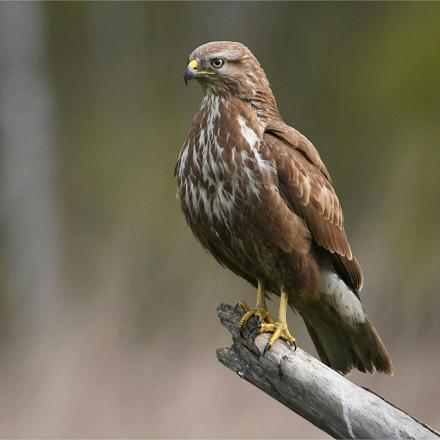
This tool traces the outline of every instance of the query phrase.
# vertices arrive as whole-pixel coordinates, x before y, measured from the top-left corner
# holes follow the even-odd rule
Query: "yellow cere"
[[[188,68],[190,68],[194,70],[197,70],[198,66],[197,60],[193,59],[195,60],[191,60],[188,65]]]

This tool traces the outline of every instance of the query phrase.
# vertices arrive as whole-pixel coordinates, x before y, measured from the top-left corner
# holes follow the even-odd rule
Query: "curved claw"
[[[242,309],[244,313],[239,322],[239,330],[241,337],[244,337],[244,333],[243,330],[249,320],[253,317],[257,317],[260,323],[257,327],[253,327],[248,334],[252,334],[256,328],[258,328],[262,325],[270,324],[274,322],[273,318],[265,307],[261,307],[257,306],[255,309],[250,309],[248,305],[243,301],[239,301],[238,305]]]
[[[291,335],[288,329],[286,324],[281,322],[277,322],[269,324],[264,323],[259,326],[260,330],[259,333],[265,333],[267,332],[272,333],[263,351],[263,357],[267,351],[271,349],[271,348],[278,339],[281,339],[288,342],[290,346],[294,346],[296,351],[297,346],[295,338]]]
[[[250,310],[245,313],[244,314],[241,319],[239,323],[239,327],[244,327],[250,318],[255,315],[255,312]]]
[[[260,323],[256,325],[249,330],[249,336],[254,336],[254,332],[261,329],[262,325],[266,324],[265,323],[260,321]],[[240,334],[243,338],[243,328],[245,327],[240,327]],[[259,331],[259,333],[265,333],[260,331]],[[258,316],[257,318],[259,319]],[[255,336],[256,338],[256,335]]]
[[[253,327],[249,330],[249,336],[252,336],[255,331],[256,330],[260,328],[261,324],[261,323]],[[245,326],[243,325],[244,326],[239,326],[239,332],[241,337],[244,338],[244,330]]]
[[[256,330],[261,328],[261,323],[255,326],[251,329],[250,328],[249,335],[252,335]]]
[[[265,346],[265,348],[264,348],[262,356],[264,357],[266,353],[271,347],[271,346],[268,342]]]

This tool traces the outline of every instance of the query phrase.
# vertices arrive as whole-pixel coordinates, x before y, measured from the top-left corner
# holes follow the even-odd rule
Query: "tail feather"
[[[319,355],[322,361],[332,368],[346,374],[354,367],[363,372],[383,372],[389,374],[393,373],[392,361],[389,353],[378,333],[368,318],[364,322],[350,323],[345,322],[335,311],[324,307],[301,312],[307,328]]]
[[[304,320],[319,355],[323,362],[336,370],[347,373],[354,367],[363,372],[370,372],[377,371],[392,374],[393,370],[391,358],[388,351],[378,333],[372,324],[367,318],[359,298],[335,271],[323,271],[318,299],[313,301],[298,309]]]

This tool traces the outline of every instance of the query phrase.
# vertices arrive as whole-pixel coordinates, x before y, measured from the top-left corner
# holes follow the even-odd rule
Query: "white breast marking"
[[[187,142],[183,147],[182,152],[180,158],[179,166],[178,171],[178,176],[182,176],[185,166],[188,154],[188,150],[189,148]]]
[[[239,115],[237,119],[239,124],[241,128],[241,133],[244,138],[251,148],[255,148],[260,139],[253,129],[249,127],[248,127],[246,119],[241,115]]]

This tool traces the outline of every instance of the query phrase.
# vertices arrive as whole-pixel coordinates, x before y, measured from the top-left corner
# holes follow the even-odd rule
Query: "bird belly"
[[[210,186],[206,186],[204,181],[184,183],[185,190],[180,195],[184,197],[182,201],[182,207],[187,221],[193,233],[203,246],[222,264],[249,281],[254,282],[256,275],[255,269],[256,265],[246,248],[243,238],[243,231],[245,227],[243,213],[247,211],[245,206],[238,207],[235,195],[224,188],[222,182],[210,181]]]
[[[265,233],[265,228],[261,226],[270,223],[268,217],[270,208],[264,204],[267,199],[264,188],[256,187],[243,197],[228,191],[222,182],[213,182],[213,188],[207,188],[203,181],[186,183],[190,195],[186,196],[182,204],[187,221],[194,234],[205,248],[215,257],[218,262],[254,285],[259,277],[265,280],[268,291],[279,295],[280,291],[285,288],[292,293],[316,284],[317,267],[311,267],[313,261],[309,255],[298,255],[292,252],[286,252],[274,245]]]

